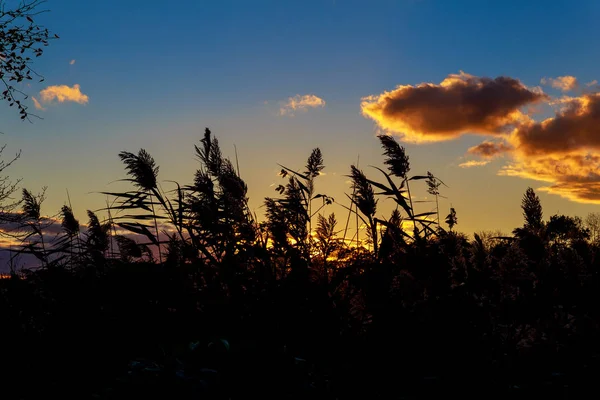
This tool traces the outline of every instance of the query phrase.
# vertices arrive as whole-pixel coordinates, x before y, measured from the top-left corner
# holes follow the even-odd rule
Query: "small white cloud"
[[[591,87],[589,86],[594,86],[598,84],[598,81],[597,80],[593,80],[591,81],[587,83],[586,82],[586,86]]]
[[[298,95],[291,97],[281,106],[279,114],[283,116],[284,115],[293,116],[295,111],[305,111],[311,108],[325,107],[326,103],[325,100],[317,96],[311,94],[309,95]]]
[[[76,62],[75,58],[74,60],[73,58],[69,63],[70,65],[74,65]]]
[[[458,166],[462,168],[468,168],[482,166],[486,165],[491,162],[489,161],[491,160],[479,160],[481,161],[475,160],[471,160],[460,164]]]

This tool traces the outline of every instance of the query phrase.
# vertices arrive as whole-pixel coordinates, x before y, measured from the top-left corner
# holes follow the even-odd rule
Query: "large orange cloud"
[[[373,120],[383,129],[397,133],[405,140],[415,142],[447,140],[469,133],[484,135],[494,138],[466,150],[468,154],[481,157],[481,161],[473,160],[460,164],[462,168],[484,165],[491,159],[500,155],[506,155],[507,163],[498,174],[536,180],[545,183],[540,189],[576,202],[600,204],[600,154],[600,115],[600,93],[584,92],[576,97],[565,96],[551,98],[539,89],[533,89],[510,77],[481,78],[461,73],[456,75],[450,75],[438,85],[427,83],[414,86],[398,86],[395,90],[362,99],[362,113]],[[537,103],[547,103],[555,108],[553,116],[537,122],[522,110]],[[547,84],[563,91],[578,89],[579,83],[575,77],[566,76],[545,80]],[[590,87],[597,83],[592,80]]]
[[[520,109],[524,106],[542,101],[548,98],[540,89],[529,88],[518,80],[508,77],[498,77],[494,79],[474,76],[462,72],[458,74],[451,74],[439,84],[425,83],[417,85],[401,85],[389,92],[363,98],[361,105],[363,115],[372,119],[383,129],[400,134],[405,141],[420,142],[448,140],[467,133],[490,134],[494,135],[506,133],[514,126],[530,119]]]
[[[541,189],[577,202],[600,204],[600,155],[595,154],[600,150],[600,93],[592,93],[574,97],[567,97],[557,101],[561,106],[554,116],[539,122],[530,121],[516,128],[508,140],[515,148],[512,162],[505,166],[499,173],[503,175],[516,176],[550,183]]]
[[[561,154],[575,153],[590,150],[600,150],[600,93],[592,93],[564,100],[561,108],[553,117],[540,122],[531,121],[518,127],[512,135],[511,140],[518,150],[526,155]]]

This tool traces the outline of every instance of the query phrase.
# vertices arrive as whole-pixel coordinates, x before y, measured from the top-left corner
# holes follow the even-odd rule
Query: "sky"
[[[596,96],[600,52],[592,38],[598,34],[599,1],[474,1],[392,0],[352,1],[342,0],[286,1],[114,1],[49,0],[37,20],[59,36],[36,61],[35,68],[46,80],[22,89],[30,95],[30,110],[42,118],[24,122],[8,104],[0,104],[0,141],[6,144],[4,159],[22,149],[22,157],[4,172],[35,193],[48,186],[43,213],[56,214],[69,196],[76,216],[85,221],[85,211],[103,208],[107,199],[98,192],[124,189],[124,169],[117,156],[120,151],[148,150],[160,166],[159,180],[167,191],[171,180],[189,183],[197,167],[193,146],[201,139],[205,126],[210,128],[227,156],[234,158],[236,146],[241,175],[249,187],[250,205],[260,216],[264,197],[276,195],[278,163],[300,170],[314,147],[322,149],[326,167],[316,189],[347,205],[349,165],[357,162],[370,178],[382,178],[372,166],[383,164],[377,133],[391,133],[405,146],[411,162],[411,174],[433,173],[446,183],[440,205],[443,216],[454,206],[458,216],[457,229],[468,234],[483,230],[511,231],[522,224],[520,200],[528,185],[534,188],[542,201],[545,217],[558,213],[583,216],[600,209],[600,176],[595,173],[600,163],[600,96]],[[377,217],[388,217],[392,204],[382,199]],[[413,189],[418,200],[432,200],[416,182]],[[329,210],[345,216],[345,209],[334,204]],[[419,203],[422,211],[431,211],[432,203]]]

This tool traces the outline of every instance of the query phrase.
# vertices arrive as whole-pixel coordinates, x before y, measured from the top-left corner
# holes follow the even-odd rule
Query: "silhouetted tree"
[[[11,166],[20,156],[21,152],[19,151],[13,158],[8,161],[0,160],[0,223],[4,222],[8,222],[7,219],[10,220],[11,214],[18,205],[18,201],[13,198],[13,197],[21,180],[12,181],[9,176],[3,175],[5,170]],[[0,156],[1,158],[6,147],[6,144],[0,148]]]
[[[531,187],[528,187],[523,197],[521,206],[523,211],[523,215],[525,220],[525,227],[532,229],[537,229],[541,228],[543,223],[542,218],[543,218],[542,207],[539,198]]]
[[[32,67],[33,58],[41,56],[45,47],[49,45],[49,41],[59,37],[51,34],[48,29],[35,23],[34,18],[45,11],[38,8],[45,2],[41,0],[24,0],[17,3],[15,8],[6,8],[6,2],[0,1],[0,81],[4,84],[5,90],[1,92],[1,98],[9,103],[11,107],[16,105],[19,111],[22,120],[27,119],[29,115],[28,108],[22,101],[29,97],[14,85],[32,80],[34,76],[38,77],[40,82],[44,80]]]
[[[573,217],[562,215],[553,215],[547,223],[546,232],[549,239],[559,244],[564,244],[569,241],[585,240],[585,239],[589,238],[589,230],[583,226],[583,221],[578,217]]]
[[[585,221],[585,226],[589,231],[590,235],[590,239],[593,243],[597,244],[600,239],[600,213],[596,212],[591,212],[586,216]]]
[[[408,205],[407,188],[384,170],[385,184],[370,180],[354,165],[351,170],[356,212],[370,232],[373,248],[347,246],[336,234],[336,216],[309,212],[311,200],[324,200],[310,188],[310,178],[318,176],[322,162],[319,152],[312,152],[305,171],[298,172],[282,167],[287,184],[277,189],[282,198],[266,199],[267,223],[255,225],[247,210],[245,185],[208,130],[196,150],[201,164],[190,187],[177,186],[170,197],[157,182],[157,167],[148,154],[125,154],[124,162],[135,189],[111,195],[118,200],[107,223],[90,211],[86,228],[80,227],[70,207],[61,208],[62,225],[58,231],[46,231],[53,219],[42,215],[40,196],[24,191],[21,213],[24,232],[48,267],[0,278],[0,342],[0,370],[3,399],[72,398],[293,398],[348,399],[373,397],[373,388],[405,398],[439,398],[426,391],[434,388],[459,398],[556,398],[583,398],[594,386],[599,372],[600,290],[598,249],[587,242],[588,231],[580,218],[554,214],[544,225],[538,200],[538,229],[522,226],[513,238],[498,232],[475,233],[473,241],[453,230],[458,221],[454,207],[445,219],[451,230],[412,236],[403,231],[404,223],[430,224]],[[156,245],[157,238],[145,222],[161,219],[169,241],[164,263],[154,259],[143,238]],[[379,196],[395,199],[397,206],[388,218],[375,218]],[[435,185],[430,174],[408,178]],[[316,231],[309,232],[309,218],[317,216]]]

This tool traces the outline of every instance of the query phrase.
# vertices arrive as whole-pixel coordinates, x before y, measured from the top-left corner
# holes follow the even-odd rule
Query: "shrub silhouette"
[[[162,190],[158,166],[147,151],[119,153],[132,190],[106,193],[113,201],[103,210],[88,211],[89,223],[80,226],[69,204],[53,217],[44,217],[43,196],[24,189],[17,235],[23,242],[19,253],[36,256],[37,268],[16,270],[6,279],[0,279],[0,309],[3,320],[0,373],[3,377],[2,398],[32,399],[41,397],[121,399],[130,398],[312,398],[335,399],[398,397],[411,398],[437,398],[444,393],[469,398],[557,397],[578,398],[592,388],[600,366],[597,361],[600,314],[599,248],[579,219],[558,214],[543,222],[540,201],[529,188],[522,203],[526,222],[510,236],[487,232],[475,234],[473,240],[456,230],[457,217],[451,208],[448,231],[439,225],[439,210],[419,212],[408,188],[422,182],[432,196],[440,196],[441,181],[431,173],[408,176],[410,168],[405,151],[389,136],[379,136],[388,171],[375,167],[383,181],[374,180],[354,165],[349,170],[354,192],[342,203],[318,191],[318,177],[325,167],[322,151],[313,149],[303,170],[280,166],[284,183],[277,188],[277,197],[265,199],[266,221],[260,221],[249,211],[246,185],[208,128],[195,150],[200,165],[188,187],[169,180],[172,190]],[[347,239],[328,205],[339,204],[367,227],[368,240]],[[397,206],[388,217],[375,217],[380,198],[392,198]]]

